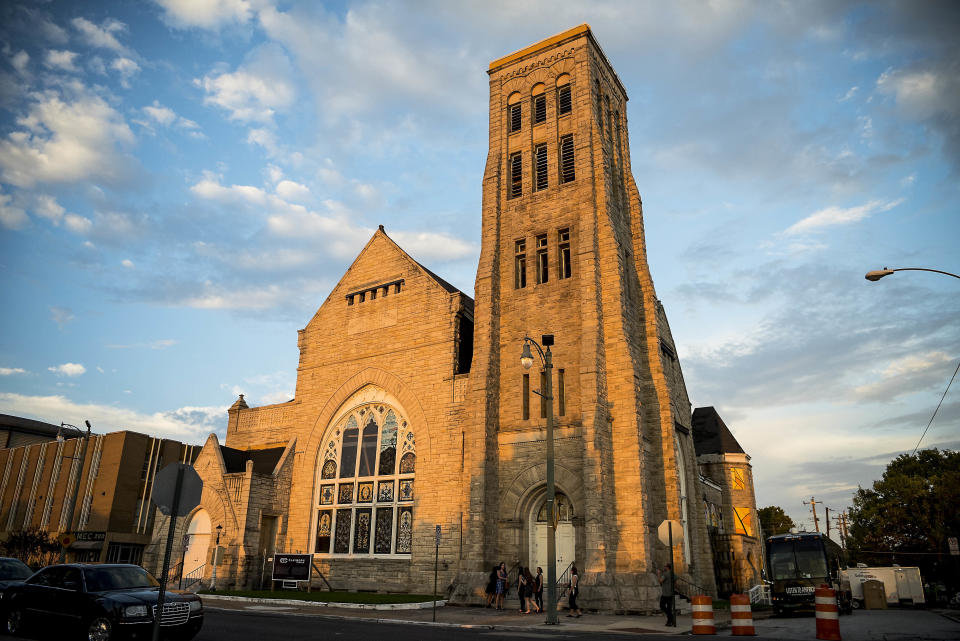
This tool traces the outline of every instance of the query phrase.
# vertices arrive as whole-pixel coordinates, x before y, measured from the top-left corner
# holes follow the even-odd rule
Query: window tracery
[[[315,554],[360,556],[377,555],[409,555],[412,550],[413,512],[415,493],[416,443],[413,430],[399,412],[383,402],[367,402],[359,405],[340,417],[325,440],[319,472],[315,548]]]

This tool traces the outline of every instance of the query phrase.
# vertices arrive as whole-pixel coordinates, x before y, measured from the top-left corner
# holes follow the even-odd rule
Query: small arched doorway
[[[556,508],[558,515],[558,520],[556,534],[556,573],[557,579],[574,562],[575,558],[576,539],[573,521],[574,514],[571,504],[567,496],[560,492],[556,492]],[[550,531],[546,502],[545,492],[535,504],[535,508],[531,513],[529,530],[531,534],[529,559],[531,571],[535,572],[535,567],[542,567],[546,576],[548,555],[547,550],[548,538]]]
[[[205,509],[200,509],[193,516],[188,526],[186,535],[187,541],[183,561],[183,576],[186,577],[206,564],[211,532],[211,522],[208,514]]]

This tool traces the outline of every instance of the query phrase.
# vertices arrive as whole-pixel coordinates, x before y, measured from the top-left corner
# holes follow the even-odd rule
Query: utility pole
[[[830,508],[826,506],[825,510],[826,514],[825,518],[826,522],[826,533],[828,540],[830,537]]]
[[[803,501],[803,505],[811,505],[813,516],[815,531],[819,533],[819,520],[816,513],[816,505],[818,502],[812,496],[810,502]]]
[[[842,526],[842,530],[844,541],[849,537],[848,529],[847,524],[847,515],[846,511],[840,513],[840,518]]]

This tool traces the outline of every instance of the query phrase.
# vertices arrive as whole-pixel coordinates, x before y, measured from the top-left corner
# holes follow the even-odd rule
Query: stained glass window
[[[336,512],[336,525],[334,545],[334,553],[349,553],[350,543],[350,535],[352,514],[352,510],[348,509],[338,509]]]
[[[397,427],[397,420],[394,412],[390,409],[387,413],[383,426],[381,434],[381,446],[378,473],[382,475],[386,474],[391,475],[394,473],[396,461]]]
[[[398,511],[397,536],[396,539],[396,551],[398,554],[403,553],[410,553],[412,549],[412,528],[413,520],[412,513],[413,511],[411,507],[401,507]]]
[[[379,430],[373,412],[370,412],[368,421],[363,430],[363,434],[358,473],[358,477],[368,477],[374,475],[374,467],[377,450],[377,439]]]
[[[354,476],[356,461],[358,433],[359,433],[357,422],[355,416],[350,416],[344,431],[341,452],[341,478],[350,478]]]
[[[356,510],[356,519],[354,535],[354,545],[353,552],[356,554],[364,554],[369,553],[370,545],[371,513],[371,508],[361,508]]]
[[[335,423],[324,440],[320,479],[339,477],[343,482],[321,484],[318,490],[315,553],[357,556],[382,555],[410,555],[412,548],[414,493],[414,475],[416,464],[416,447],[414,432],[400,412],[381,402],[358,405]]]
[[[391,506],[387,508],[377,508],[376,515],[375,546],[374,550],[376,554],[389,554],[391,551],[393,520],[393,514],[394,510]]]
[[[323,479],[331,479],[336,477],[337,466],[335,461],[329,458],[324,464],[322,468],[321,477]]]

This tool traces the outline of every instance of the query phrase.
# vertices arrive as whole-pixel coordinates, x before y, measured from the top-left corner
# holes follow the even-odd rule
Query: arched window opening
[[[573,517],[573,512],[568,498],[564,493],[557,492],[555,495],[556,510],[558,515],[558,521],[563,522],[572,521]],[[538,512],[537,517],[537,522],[547,522],[547,504],[545,498]]]
[[[347,555],[353,557],[376,555],[409,555],[412,550],[412,538],[414,497],[414,474],[416,462],[415,439],[411,428],[400,412],[382,402],[359,405],[344,416],[331,428],[319,473],[319,486],[314,551],[320,555]],[[340,462],[339,482],[323,482],[336,477],[338,458]],[[398,450],[402,453],[397,466]]]

